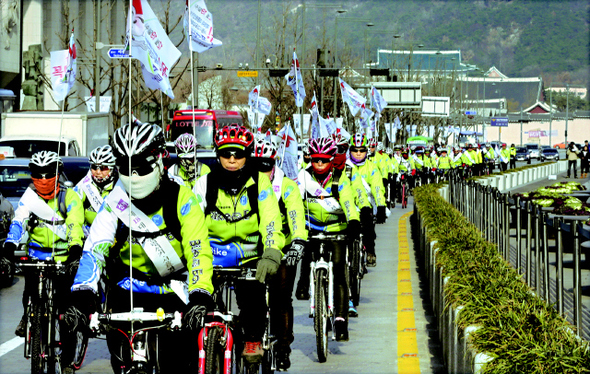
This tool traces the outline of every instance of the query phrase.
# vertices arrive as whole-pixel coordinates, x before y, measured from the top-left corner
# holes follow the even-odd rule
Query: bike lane
[[[309,301],[294,300],[294,324],[295,340],[292,345],[290,373],[388,373],[445,373],[435,320],[427,293],[428,287],[422,283],[418,274],[417,262],[411,240],[409,219],[413,206],[413,200],[411,196],[406,210],[399,205],[391,211],[390,216],[385,224],[376,226],[377,239],[376,244],[377,266],[369,269],[362,282],[360,303],[357,309],[359,314],[358,318],[350,318],[349,323],[350,340],[346,342],[329,341],[329,354],[326,363],[319,363],[317,359],[313,321],[309,316]]]

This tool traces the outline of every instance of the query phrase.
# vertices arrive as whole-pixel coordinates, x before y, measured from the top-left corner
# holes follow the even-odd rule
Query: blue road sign
[[[475,110],[468,110],[464,113],[467,115],[476,115],[477,113],[477,111]]]
[[[125,48],[110,48],[108,52],[109,57],[112,58],[129,58],[129,56]]]
[[[491,118],[491,126],[496,126],[507,127],[508,125],[508,118]]]

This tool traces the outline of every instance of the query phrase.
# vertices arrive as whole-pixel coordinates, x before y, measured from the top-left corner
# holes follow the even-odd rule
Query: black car
[[[557,150],[552,148],[542,149],[540,156],[540,161],[543,162],[546,160],[550,160],[557,161],[559,160],[559,154]]]
[[[519,147],[517,148],[516,149],[516,156],[515,154],[516,161],[530,161],[530,155],[528,149],[525,147]]]

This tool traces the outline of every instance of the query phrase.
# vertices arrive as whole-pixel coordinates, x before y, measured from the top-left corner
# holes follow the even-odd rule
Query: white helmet
[[[269,158],[274,159],[277,153],[277,149],[274,143],[261,138],[256,138],[254,147],[252,157],[265,158]]]
[[[126,125],[121,128],[117,129],[114,135],[114,151],[121,181],[133,199],[141,199],[146,197],[154,191],[159,185],[165,170],[162,158],[166,155],[165,142],[162,129],[158,126],[147,123],[143,124],[135,123],[130,125]],[[129,162],[131,158],[131,169],[129,169]]]
[[[91,153],[89,157],[89,161],[91,165],[91,169],[94,169],[106,166],[110,170],[108,175],[104,178],[96,175],[92,172],[91,176],[93,180],[97,185],[101,187],[106,185],[110,183],[115,179],[116,171],[114,167],[116,164],[116,159],[113,153],[112,146],[106,145],[95,148]]]
[[[63,171],[63,163],[61,159],[56,152],[50,151],[41,151],[32,155],[29,165],[29,168],[32,174],[46,174],[55,175],[55,171],[58,170],[58,174]]]

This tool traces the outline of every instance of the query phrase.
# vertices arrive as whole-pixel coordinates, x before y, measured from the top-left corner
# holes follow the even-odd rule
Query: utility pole
[[[551,147],[552,143],[552,85],[550,88],[550,111],[549,109],[550,117],[549,136],[549,144]]]
[[[565,133],[565,141],[564,145],[567,147],[568,126],[569,112],[569,84],[566,84],[566,114]]]
[[[96,6],[95,13],[96,17],[95,22],[95,57],[96,55],[94,78],[94,84],[95,106],[95,112],[100,112],[100,55],[101,49],[96,48],[96,43],[100,41],[100,17],[101,5],[100,0],[96,0]]]

